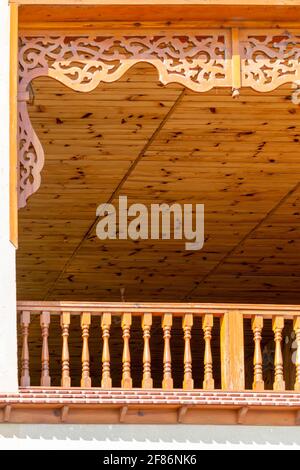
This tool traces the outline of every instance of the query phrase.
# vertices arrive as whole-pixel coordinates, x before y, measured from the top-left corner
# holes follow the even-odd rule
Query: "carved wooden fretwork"
[[[86,92],[92,91],[102,82],[113,82],[117,80],[134,65],[141,62],[151,63],[157,70],[160,83],[178,83],[196,92],[204,92],[216,87],[228,87],[237,88],[236,83],[264,92],[270,91],[283,84],[289,82],[296,84],[300,79],[300,32],[284,32],[269,30],[263,32],[244,30],[235,36],[234,48],[231,30],[205,30],[192,34],[152,34],[120,36],[113,35],[70,37],[64,36],[20,37],[19,70],[19,174],[20,184],[19,207],[24,207],[29,196],[38,190],[41,182],[40,174],[44,164],[44,155],[42,146],[31,125],[27,110],[28,88],[32,80],[41,76],[52,77],[74,90]],[[298,87],[293,96],[296,101],[298,97]],[[235,59],[240,50],[241,61]],[[234,96],[238,96],[238,90],[234,89]],[[241,63],[241,70],[235,65]]]
[[[241,36],[242,81],[242,85],[250,87],[257,91],[264,92],[272,91],[283,84],[295,82],[300,79],[300,32],[260,31],[253,32],[245,30]]]

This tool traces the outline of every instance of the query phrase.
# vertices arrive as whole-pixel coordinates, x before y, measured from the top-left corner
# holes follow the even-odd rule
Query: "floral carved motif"
[[[251,87],[255,90],[262,92],[272,91],[284,83],[295,82],[300,79],[300,32],[281,32],[275,31],[259,32],[257,31],[252,33],[248,31],[241,36],[242,79],[242,85]]]

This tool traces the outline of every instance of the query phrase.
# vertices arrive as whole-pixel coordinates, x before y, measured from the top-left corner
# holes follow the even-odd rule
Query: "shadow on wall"
[[[7,442],[15,442],[17,447],[46,448],[52,447],[56,448],[115,449],[123,450],[134,449],[150,449],[154,448],[161,449],[183,448],[192,449],[207,447],[237,446],[241,447],[248,446],[300,446],[300,432],[299,427],[282,427],[218,426],[183,425],[63,425],[31,425],[1,424],[0,429],[0,446]]]

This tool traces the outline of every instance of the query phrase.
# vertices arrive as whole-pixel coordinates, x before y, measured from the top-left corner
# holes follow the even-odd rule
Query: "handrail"
[[[17,301],[17,307],[18,311],[29,310],[32,312],[48,311],[58,315],[64,311],[68,311],[74,314],[84,311],[88,311],[96,315],[101,315],[108,312],[112,314],[129,313],[136,315],[143,313],[151,313],[154,315],[161,315],[164,313],[171,313],[179,316],[185,313],[190,313],[202,315],[206,313],[212,313],[217,316],[221,316],[230,311],[238,311],[246,318],[250,318],[254,315],[262,315],[266,318],[270,318],[275,315],[284,315],[286,319],[293,319],[295,315],[300,315],[300,305],[255,304],[213,303],[168,303],[110,302],[88,302],[66,301]]]

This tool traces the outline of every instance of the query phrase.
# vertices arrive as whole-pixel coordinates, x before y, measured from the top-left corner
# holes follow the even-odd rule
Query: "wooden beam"
[[[13,3],[10,7],[10,99],[9,103],[10,107],[10,135],[9,139],[10,145],[10,240],[17,249],[18,245],[18,135],[18,120],[17,101],[18,79],[18,5]]]
[[[196,5],[214,6],[223,5],[246,6],[289,6],[300,5],[300,0],[227,0],[10,0],[8,3],[22,5],[181,5],[185,6]]]

